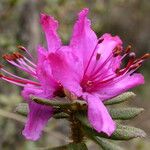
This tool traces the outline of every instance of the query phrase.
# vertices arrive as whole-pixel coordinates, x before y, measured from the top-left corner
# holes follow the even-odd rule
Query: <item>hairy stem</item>
[[[83,140],[84,135],[82,129],[80,121],[76,118],[74,113],[72,112],[70,115],[69,122],[70,120],[71,126],[70,124],[71,130],[71,138],[73,141],[73,143],[81,143]]]

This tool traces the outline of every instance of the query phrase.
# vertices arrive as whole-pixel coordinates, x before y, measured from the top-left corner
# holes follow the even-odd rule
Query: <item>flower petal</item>
[[[48,50],[51,52],[53,52],[58,49],[61,45],[61,41],[58,35],[57,34],[58,23],[53,17],[49,16],[46,14],[41,14],[41,18],[40,21],[43,29],[45,33],[46,38],[48,46]]]
[[[38,95],[42,95],[43,91],[41,87],[36,86],[29,84],[27,84],[22,91],[21,94],[26,101],[29,102],[30,102],[30,95],[36,95],[37,96]]]
[[[78,20],[75,24],[74,26],[72,38],[70,44],[71,47],[73,47],[73,52],[80,58],[81,58],[84,64],[84,67],[86,67],[89,60],[95,47],[96,46],[98,41],[97,42],[97,37],[93,30],[91,28],[91,23],[89,19],[87,19],[88,11],[87,7],[80,12],[78,16]]]
[[[130,75],[128,74],[123,77],[120,78],[113,81],[111,81],[111,83],[103,85],[103,87],[101,84],[101,87],[98,87],[98,91],[95,93],[99,94],[100,99],[105,100],[107,100],[120,94],[127,91],[128,90],[142,84],[144,84],[144,77],[140,74],[136,73],[132,75]]]
[[[33,140],[34,141],[38,139],[39,139],[40,136],[43,129],[47,123],[48,121],[51,117],[53,113],[53,112],[52,108],[47,106],[43,106],[39,104],[37,104],[34,102],[30,102],[29,105],[30,112],[29,112],[27,121],[25,127],[23,131],[23,135],[29,140]]]
[[[43,47],[39,46],[38,49],[38,60],[36,72],[37,72],[37,76],[41,84],[43,89],[45,92],[46,93],[52,93],[58,89],[59,87],[58,83],[56,81],[52,76],[51,71],[51,67],[48,61],[48,53]]]
[[[55,79],[60,82],[63,86],[64,87],[70,91],[73,92],[79,96],[81,95],[81,90],[82,90],[80,86],[80,82],[82,78],[83,72],[82,64],[80,64],[79,60],[78,62],[78,58],[74,55],[72,53],[70,48],[66,46],[64,47],[63,47],[56,52],[49,55],[49,61],[51,65],[52,71],[52,73]]]
[[[120,56],[115,57],[111,57],[113,56],[113,51],[118,45],[121,49],[122,51],[122,43],[121,39],[117,36],[113,36],[107,33],[103,35],[100,39],[103,39],[103,41],[98,45],[97,52],[98,53],[101,55],[98,67],[102,64],[105,63],[105,66],[106,67],[110,66],[110,65],[112,66],[108,69],[112,68],[110,69],[114,69],[111,71],[113,71],[118,68],[119,68],[119,67],[121,63],[121,61]],[[104,62],[108,62],[106,63]],[[107,61],[108,60],[110,61]]]
[[[28,102],[29,106],[29,110],[30,110],[28,115],[27,120],[25,127],[23,131],[23,134],[27,139],[35,141],[36,140],[39,138],[42,131],[48,121],[48,119],[50,119],[53,113],[53,109],[51,107],[45,106],[38,104],[37,104],[30,99],[30,95],[34,95],[39,97],[51,99],[52,97],[52,93],[46,94],[44,92],[42,88],[40,87],[38,87],[28,84],[24,89],[22,92],[22,95],[27,102]]]
[[[107,134],[108,136],[112,136],[110,135],[115,131],[116,127],[115,123],[112,119],[103,103],[102,102],[99,98],[98,96],[87,94],[86,98],[88,105],[88,117],[89,121],[95,130],[99,132],[103,132]]]

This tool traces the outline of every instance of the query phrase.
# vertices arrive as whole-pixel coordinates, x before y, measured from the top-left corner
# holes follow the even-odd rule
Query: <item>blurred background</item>
[[[124,42],[124,48],[129,44],[132,45],[132,49],[136,52],[138,56],[147,52],[150,50],[150,14],[150,0],[0,0],[0,56],[5,53],[16,51],[16,45],[22,45],[30,49],[31,52],[36,55],[36,46],[40,43],[45,44],[45,40],[39,24],[39,16],[40,12],[44,12],[55,17],[60,23],[59,33],[64,43],[68,43],[71,33],[72,27],[76,19],[77,13],[78,12],[85,7],[89,7],[90,11],[89,18],[91,19],[93,28],[97,34],[99,36],[107,32],[120,36]],[[67,127],[68,123],[63,120],[59,122],[53,119],[50,122],[40,140],[36,142],[32,142],[25,140],[21,133],[25,121],[25,117],[21,116],[15,112],[16,105],[23,101],[23,100],[20,96],[21,89],[15,86],[2,81],[0,81],[0,150],[32,150],[36,149],[43,150],[49,147],[63,144],[69,141],[65,136],[70,134]],[[150,144],[150,99],[149,101],[150,93],[150,61],[147,61],[140,70],[145,75],[145,84],[133,90],[137,94],[136,99],[125,103],[124,105],[130,105],[136,107],[142,107],[146,110],[143,113],[133,120],[127,123],[141,128],[147,132],[147,138],[143,139],[138,139],[128,142],[120,143],[129,150],[149,150]],[[7,64],[1,58],[0,62],[7,65],[8,70],[22,76],[27,77],[27,75]],[[100,149],[90,141],[87,141],[90,150],[95,150]]]

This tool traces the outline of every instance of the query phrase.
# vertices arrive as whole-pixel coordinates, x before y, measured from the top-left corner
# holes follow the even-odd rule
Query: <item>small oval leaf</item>
[[[143,111],[145,109],[141,108],[128,107],[126,108],[110,108],[109,111],[110,114],[113,119],[122,120],[127,120],[135,117]]]
[[[125,150],[123,148],[117,145],[110,140],[104,138],[96,137],[95,136],[94,140],[97,144],[101,146],[103,150]]]
[[[88,149],[85,143],[81,142],[82,143],[70,143],[66,145],[56,147],[52,148],[48,148],[47,150],[88,150]]]
[[[57,113],[53,115],[53,118],[58,119],[62,119],[70,117],[69,116],[69,115],[63,112],[59,112],[61,113]]]
[[[129,126],[125,126],[120,124],[117,124],[117,128],[116,130],[110,138],[110,139],[119,140],[128,140],[139,137],[141,138],[146,136],[146,133],[142,130],[141,129]]]
[[[126,92],[118,96],[104,102],[105,105],[112,105],[116,104],[121,103],[130,99],[136,96],[133,92]]]
[[[68,145],[66,150],[88,150],[88,149],[85,143],[72,143],[68,144]]]

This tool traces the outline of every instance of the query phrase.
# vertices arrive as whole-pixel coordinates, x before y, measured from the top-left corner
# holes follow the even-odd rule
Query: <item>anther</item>
[[[13,55],[17,58],[15,59],[23,58],[23,56],[18,52],[14,52]]]
[[[6,60],[10,60],[11,62],[12,58],[10,54],[5,54],[1,57]]]
[[[17,49],[24,51],[26,51],[26,48],[20,45],[16,47],[19,48]]]
[[[102,54],[98,53],[96,55],[96,60],[98,61],[100,59],[101,55]]]
[[[3,74],[0,73],[0,78],[3,77]]]
[[[116,57],[120,55],[122,51],[121,47],[119,45],[115,47],[113,51],[113,56]]]
[[[131,45],[128,45],[125,51],[126,55],[127,54],[131,51]]]
[[[4,66],[0,64],[0,69],[4,68],[2,67]]]
[[[103,38],[99,38],[101,39],[98,39],[98,44],[102,43],[104,39]]]
[[[148,53],[144,54],[141,58],[142,59],[146,59],[150,58],[150,53]]]
[[[118,67],[115,71],[116,74],[118,74],[120,70]]]

